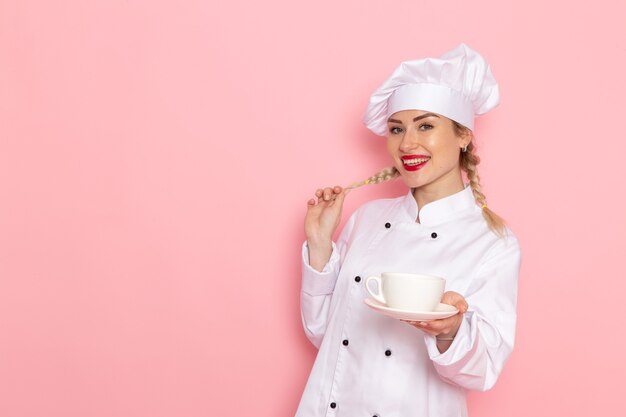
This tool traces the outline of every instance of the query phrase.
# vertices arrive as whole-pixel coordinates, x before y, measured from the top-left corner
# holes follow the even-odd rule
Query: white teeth
[[[431,158],[415,158],[413,159],[403,160],[403,163],[406,165],[412,166],[420,164],[429,160]]]

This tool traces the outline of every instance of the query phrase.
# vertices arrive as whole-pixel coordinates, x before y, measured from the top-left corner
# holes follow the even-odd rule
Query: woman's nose
[[[416,134],[412,131],[407,130],[404,134],[404,135],[400,144],[400,150],[404,152],[407,152],[417,147],[418,143],[418,139]]]

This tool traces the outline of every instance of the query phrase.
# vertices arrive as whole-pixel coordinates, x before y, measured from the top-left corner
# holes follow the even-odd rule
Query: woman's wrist
[[[456,336],[458,329],[458,327],[456,330],[448,332],[449,333],[442,333],[436,336],[437,338],[437,340],[453,340]]]
[[[454,337],[451,337],[447,335],[443,335],[445,336],[436,336],[436,345],[439,352],[442,353],[446,352],[450,347],[454,341]]]
[[[332,251],[332,239],[307,239],[307,247],[310,255],[313,253],[319,253],[326,254],[326,253],[330,254]]]
[[[311,241],[307,240],[307,244],[309,257],[309,265],[313,268],[320,272],[322,271],[324,267],[328,262],[331,256],[332,252],[332,241],[328,240],[321,242]]]
[[[325,247],[331,245],[332,239],[332,237],[325,234],[316,234],[308,235],[307,233],[306,237],[307,243],[310,247]]]
[[[447,333],[442,333],[436,336],[437,341],[440,342],[452,342],[456,336],[460,327],[462,323],[463,317],[463,315],[461,315],[457,325]]]

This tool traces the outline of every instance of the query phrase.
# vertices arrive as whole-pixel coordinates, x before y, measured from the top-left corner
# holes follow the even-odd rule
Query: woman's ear
[[[470,142],[472,141],[473,137],[470,131],[464,129],[463,133],[459,137],[459,144],[460,148],[464,148],[465,146],[469,146]]]

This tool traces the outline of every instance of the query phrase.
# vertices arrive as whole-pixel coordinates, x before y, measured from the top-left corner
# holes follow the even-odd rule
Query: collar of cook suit
[[[463,190],[449,196],[434,201],[423,206],[419,211],[420,223],[427,226],[438,224],[456,217],[459,213],[478,208],[476,204],[472,190],[468,184]],[[403,205],[410,218],[414,221],[417,219],[418,211],[417,203],[410,189],[403,201]]]

